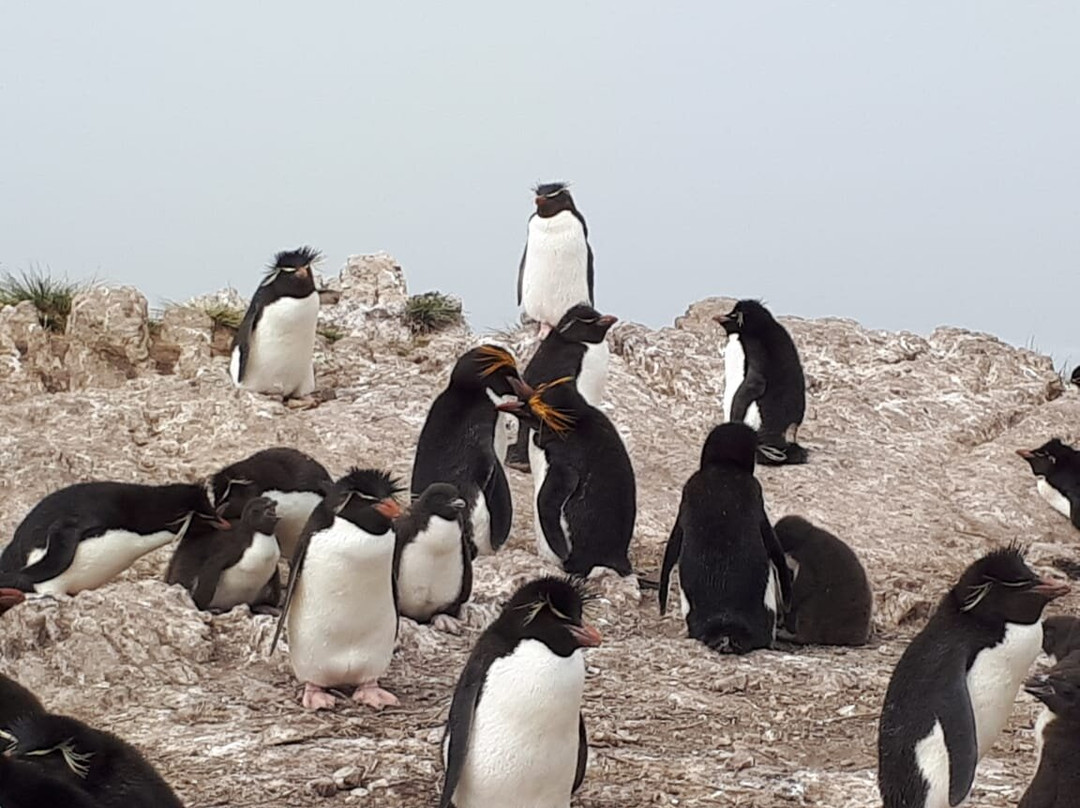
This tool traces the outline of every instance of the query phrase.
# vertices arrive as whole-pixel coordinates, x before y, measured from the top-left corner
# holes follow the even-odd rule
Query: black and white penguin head
[[[575,205],[568,188],[568,182],[553,182],[536,185],[533,190],[535,195],[536,214],[542,218],[548,218],[564,211],[576,211]]]
[[[394,496],[405,490],[397,480],[387,472],[374,469],[360,469],[354,467],[334,485],[326,499],[334,513],[372,535],[382,535],[391,529],[393,520],[401,516],[401,508]]]
[[[1055,664],[1074,651],[1080,651],[1080,618],[1069,615],[1057,615],[1043,619],[1043,652],[1052,659]]]
[[[243,525],[253,532],[272,536],[279,520],[276,510],[276,504],[272,499],[260,496],[249,500],[244,506],[241,519]]]
[[[745,299],[737,302],[732,311],[725,314],[716,315],[713,320],[721,325],[728,335],[744,333],[750,334],[759,333],[776,321],[771,314],[759,300]]]
[[[237,520],[242,517],[245,506],[253,499],[261,495],[260,486],[251,480],[243,478],[227,478],[223,475],[216,475],[210,481],[215,509],[219,516],[227,520]]]
[[[600,646],[602,637],[594,627],[584,622],[583,613],[585,601],[592,599],[582,581],[551,576],[526,583],[517,590],[492,626],[492,630],[501,635],[512,644],[523,639],[534,639],[543,643],[557,655],[567,657],[579,648]]]
[[[461,497],[456,486],[446,483],[433,483],[427,487],[410,507],[410,512],[426,516],[433,515],[449,521],[456,521],[468,503]]]
[[[538,385],[534,388],[520,381],[515,381],[513,385],[517,398],[497,405],[497,409],[511,414],[518,418],[521,424],[537,431],[542,439],[549,435],[564,437],[574,428],[577,418],[575,413],[577,402],[580,397],[573,377],[568,376]]]
[[[1040,578],[1027,565],[1020,547],[1015,544],[992,552],[970,565],[950,592],[950,596],[960,612],[971,616],[980,622],[996,626],[1009,623],[1030,625],[1039,621],[1045,606],[1052,600],[1067,594],[1071,590],[1068,584],[1057,580]]]
[[[1056,664],[1050,671],[1032,676],[1025,684],[1025,690],[1042,702],[1057,717],[1067,721],[1080,723],[1080,651],[1074,651]]]
[[[149,533],[160,529],[163,522],[169,531],[191,535],[199,535],[222,529],[229,529],[232,525],[212,506],[205,486],[198,484],[170,484],[156,487],[156,496],[154,502],[148,502],[145,510],[134,514],[132,527],[141,533]]]
[[[570,342],[596,344],[603,342],[610,328],[618,321],[614,315],[602,315],[591,306],[585,303],[581,303],[570,308],[563,316],[552,333],[556,333],[563,339]]]
[[[268,269],[266,275],[260,286],[269,288],[279,296],[306,297],[315,291],[313,267],[321,258],[321,253],[306,245],[295,250],[278,252]]]
[[[1027,461],[1034,475],[1038,477],[1045,477],[1053,471],[1057,463],[1076,454],[1074,449],[1055,437],[1034,450],[1019,449],[1015,452]]]
[[[44,713],[31,713],[18,718],[0,731],[0,743],[7,743],[2,755],[31,763],[43,771],[62,780],[83,783],[91,790],[111,768],[111,763],[104,758],[102,746],[94,730],[72,718]]]
[[[743,423],[737,422],[727,422],[714,427],[706,439],[701,456],[701,467],[716,466],[733,466],[753,474],[755,465],[758,436],[755,430]]]
[[[503,347],[491,344],[484,344],[467,352],[459,358],[451,374],[450,386],[460,390],[490,391],[493,396],[500,397],[515,394],[511,379],[520,382],[520,375],[514,357]]]

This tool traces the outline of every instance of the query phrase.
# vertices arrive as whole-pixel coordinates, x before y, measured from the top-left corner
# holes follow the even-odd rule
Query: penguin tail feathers
[[[759,642],[755,642],[757,634],[747,622],[736,615],[726,613],[709,618],[690,635],[715,651],[722,653],[743,654],[764,646]]]
[[[757,459],[760,464],[772,466],[804,464],[808,462],[809,453],[807,449],[794,442],[785,442],[778,444],[760,444],[757,449]]]

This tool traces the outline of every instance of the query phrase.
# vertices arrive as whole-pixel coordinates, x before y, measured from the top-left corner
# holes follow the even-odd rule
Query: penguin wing
[[[594,306],[594,265],[593,252],[590,245],[586,241],[587,251],[587,280],[589,301],[590,305]]]
[[[211,557],[197,572],[191,584],[191,590],[192,598],[197,608],[201,611],[207,610],[214,596],[223,571],[226,565],[215,553],[215,557]]]
[[[328,499],[324,499],[315,509],[310,516],[302,532],[291,560],[288,580],[284,599],[270,650],[273,653],[285,625],[287,616],[303,566],[304,560],[313,535],[332,526],[336,517]],[[395,611],[396,609],[396,594],[395,590]]]
[[[519,271],[517,287],[517,304],[519,307],[522,303],[523,295],[523,278],[527,252],[527,241],[519,264]]]
[[[937,712],[937,719],[941,724],[949,759],[949,802],[951,806],[958,806],[969,793],[973,783],[978,760],[977,731],[965,675],[947,677],[949,681],[944,681],[939,703],[944,707]]]
[[[543,534],[552,552],[562,561],[566,561],[570,554],[569,544],[562,526],[561,513],[565,503],[578,487],[579,475],[571,468],[564,465],[554,465],[549,468],[538,496],[536,505]]]
[[[75,517],[68,517],[54,521],[48,528],[45,539],[44,555],[33,563],[24,567],[21,572],[33,582],[38,583],[56,578],[69,568],[74,560],[79,544],[86,534],[96,531],[94,527],[79,527]]]
[[[587,737],[583,717],[579,712],[579,733],[577,763],[574,781],[572,787],[572,793],[576,792],[581,785],[584,779],[588,755]]]
[[[791,607],[793,582],[790,568],[788,567],[783,549],[768,518],[763,515],[760,525],[760,530],[762,541],[770,561],[776,570],[780,585],[782,603],[785,611]]]
[[[511,493],[502,464],[496,459],[493,464],[483,491],[489,512],[490,524],[490,542],[493,550],[497,551],[507,540],[511,527],[513,514]]]
[[[446,768],[442,793],[437,808],[451,808],[453,796],[461,777],[466,760],[471,727],[488,669],[498,654],[494,647],[481,642],[476,646],[463,671],[452,700],[446,731],[449,738],[446,755]]]
[[[676,521],[668,540],[663,561],[659,590],[659,600],[660,614],[664,615],[666,611],[671,570],[680,559],[683,539],[683,532],[678,515]]]
[[[748,362],[747,371],[743,380],[733,397],[729,421],[740,422],[744,421],[749,406],[763,395],[766,389],[766,380],[764,376],[756,366]]]
[[[236,383],[244,379],[246,366],[250,350],[250,346],[254,330],[263,312],[263,305],[253,298],[236,333],[233,343],[233,347],[239,350],[239,362]]]

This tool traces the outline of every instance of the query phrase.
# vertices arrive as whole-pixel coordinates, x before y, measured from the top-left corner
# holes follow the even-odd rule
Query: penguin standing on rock
[[[587,760],[587,739],[581,708],[586,673],[582,649],[601,645],[600,632],[583,621],[583,604],[589,597],[580,583],[549,577],[527,583],[515,593],[492,625],[481,635],[470,655],[454,692],[442,750],[446,770],[439,808],[488,808],[513,805],[522,808],[568,808],[571,796],[583,782]]]
[[[518,282],[518,302],[527,316],[539,323],[539,337],[544,339],[570,308],[579,303],[594,304],[593,254],[588,241],[588,229],[584,218],[577,208],[565,182],[554,182],[540,185],[534,189],[536,210],[529,219],[526,245],[520,262]]]
[[[102,586],[144,555],[186,535],[200,535],[231,527],[213,509],[202,486],[193,484],[143,485],[114,482],[78,483],[50,494],[35,506],[16,529],[13,539],[0,556],[0,573],[12,573],[30,581],[38,593],[71,595]]]
[[[617,429],[602,411],[585,403],[572,378],[566,377],[532,388],[516,382],[519,400],[502,403],[498,407],[519,417],[522,427],[536,432],[529,445],[535,497],[535,529],[538,554],[573,575],[588,576],[594,568],[605,567],[624,577],[633,573],[628,554],[636,517],[636,487],[633,466]]]
[[[741,654],[771,646],[776,636],[777,618],[785,604],[791,601],[791,575],[781,547],[765,513],[761,488],[753,473],[757,435],[743,423],[725,423],[712,429],[702,449],[701,466],[685,484],[677,519],[666,547],[661,574],[659,600],[661,614],[665,614],[671,570],[678,563],[683,612],[690,636],[720,652]]]
[[[453,485],[436,483],[429,486],[405,514],[394,522],[396,541],[394,568],[400,614],[421,623],[432,623],[435,628],[455,634],[460,632],[456,619],[464,602],[470,597],[472,588],[472,555],[463,527],[466,503]]]
[[[253,297],[234,339],[230,365],[230,374],[236,386],[259,393],[279,395],[286,399],[308,397],[315,389],[313,358],[319,302],[312,268],[321,255],[309,247],[302,247],[296,250],[279,252]]]
[[[327,470],[309,455],[289,447],[275,447],[260,451],[243,460],[226,467],[214,474],[210,481],[216,507],[225,519],[239,519],[247,502],[256,497],[265,496],[275,502],[278,519],[275,534],[284,558],[291,559],[307,520],[333,482]]]
[[[728,336],[725,352],[725,386],[723,403],[725,420],[745,423],[759,431],[758,460],[765,465],[801,464],[807,461],[807,450],[794,441],[805,414],[805,379],[797,350],[788,332],[759,301],[739,300],[730,313],[715,316],[714,320],[721,324]]]
[[[566,377],[574,378],[579,392],[590,406],[599,407],[607,381],[610,353],[606,340],[607,333],[618,319],[611,315],[602,315],[590,305],[579,304],[570,308],[551,332],[545,337],[523,373],[524,382],[532,387]],[[530,472],[528,441],[530,430],[522,427],[518,431],[517,441],[510,449],[506,464],[521,471]]]
[[[290,660],[296,677],[304,684],[303,707],[316,710],[333,707],[337,700],[329,689],[353,688],[352,699],[377,709],[398,704],[398,698],[378,686],[378,680],[389,667],[398,629],[398,615],[392,568],[395,549],[393,521],[402,514],[394,496],[401,490],[395,480],[384,471],[354,469],[338,481],[312,514],[300,540],[291,569],[283,607],[271,648],[272,653],[284,626],[288,627]]]
[[[1026,460],[1037,479],[1037,491],[1049,505],[1068,519],[1075,528],[1080,529],[1080,452],[1063,442],[1058,438],[1054,438],[1034,450],[1018,449],[1017,454]]]
[[[437,396],[430,409],[418,440],[411,482],[412,495],[417,498],[433,483],[453,484],[467,503],[465,527],[470,545],[481,554],[492,554],[502,546],[509,534],[513,512],[509,486],[495,446],[497,432],[504,438],[496,403],[515,393],[510,381],[521,382],[514,357],[502,347],[489,344],[470,350],[458,359],[446,389]]]
[[[1036,726],[1038,755],[1035,776],[1019,803],[1017,808],[1075,808],[1080,797],[1080,652],[1073,652],[1059,662],[1048,672],[1034,676],[1025,683],[1025,690],[1044,704],[1044,712]]]
[[[1021,550],[1015,545],[992,552],[967,567],[957,584],[946,594],[922,631],[912,640],[895,667],[887,691],[879,725],[879,787],[885,808],[947,808],[963,803],[971,789],[979,760],[991,748],[1010,716],[1017,693],[1043,644],[1042,613],[1048,602],[1069,592],[1068,584],[1038,577],[1025,563]]]

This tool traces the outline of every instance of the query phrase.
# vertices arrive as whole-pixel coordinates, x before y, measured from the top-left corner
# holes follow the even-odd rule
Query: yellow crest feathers
[[[516,363],[512,355],[504,349],[493,345],[483,345],[476,349],[484,366],[480,376],[486,377],[494,373],[503,368],[512,368],[516,370]]]
[[[529,408],[539,420],[557,434],[564,434],[572,428],[575,420],[572,415],[549,405],[543,399],[544,393],[552,388],[574,381],[573,376],[567,376],[556,380],[538,385],[529,400]]]

